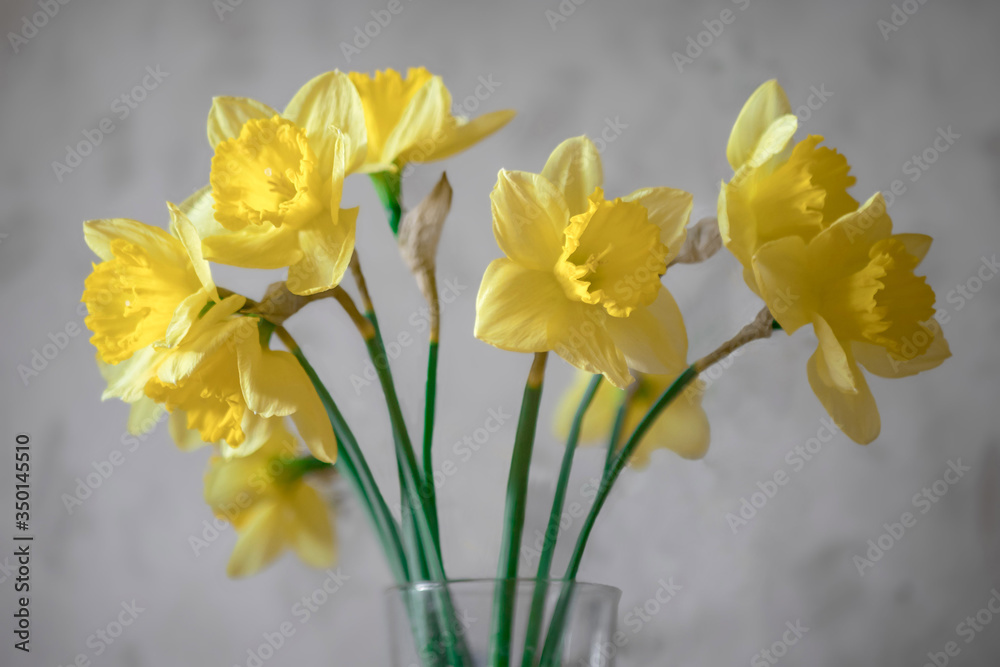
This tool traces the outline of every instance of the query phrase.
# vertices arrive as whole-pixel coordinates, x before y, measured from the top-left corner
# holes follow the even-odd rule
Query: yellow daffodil
[[[238,537],[226,571],[232,577],[242,577],[254,574],[276,559],[287,548],[292,548],[303,562],[315,567],[328,567],[334,563],[336,551],[334,533],[329,509],[318,492],[307,483],[295,467],[296,439],[279,423],[266,443],[254,453],[242,458],[212,457],[205,478],[205,499],[218,517],[228,520],[236,529]]]
[[[169,411],[182,410],[186,417],[186,428],[198,431],[205,442],[224,442],[223,453],[228,456],[246,456],[261,446],[271,435],[279,418],[290,416],[311,453],[322,461],[333,462],[336,456],[336,441],[324,408],[305,372],[292,353],[267,349],[268,325],[255,317],[235,314],[234,306],[242,301],[242,297],[229,297],[210,309],[182,343],[157,365],[155,376],[149,379],[144,389],[146,395],[165,406]]]
[[[857,209],[858,203],[846,191],[855,182],[846,159],[833,149],[819,146],[822,136],[809,136],[793,147],[789,145],[798,125],[784,90],[773,79],[759,87],[745,104],[732,130],[727,149],[727,158],[735,173],[731,181],[722,185],[718,206],[719,227],[725,245],[743,265],[745,282],[754,292],[759,294],[752,267],[753,254],[768,241],[792,235],[807,241],[843,215]]]
[[[91,341],[97,349],[99,359],[108,364],[116,364],[129,358],[147,346],[171,347],[185,335],[208,302],[220,300],[207,263],[202,257],[199,239],[192,223],[170,204],[171,218],[170,234],[158,227],[127,219],[94,220],[84,223],[84,237],[88,245],[101,260],[86,279],[81,301],[87,305],[88,314],[84,323],[93,333]]]
[[[788,334],[811,323],[820,343],[808,365],[808,376],[811,387],[833,419],[854,441],[865,444],[877,438],[880,430],[879,412],[859,365],[877,376],[892,378],[908,376],[935,367],[950,356],[948,345],[934,317],[935,294],[924,278],[913,273],[931,245],[931,237],[919,234],[892,234],[892,223],[881,194],[875,195],[858,210],[845,215],[808,240],[794,234],[764,244],[753,256],[753,270],[762,295],[775,319]]]
[[[697,379],[661,413],[635,449],[628,464],[638,469],[646,467],[653,451],[661,448],[668,449],[687,459],[701,459],[709,447],[710,429],[708,418],[701,405],[704,383]],[[625,415],[618,447],[622,446],[646,413],[675,379],[677,375],[655,375],[637,374],[636,384],[626,390],[618,389],[606,383],[601,384],[582,422],[580,442],[607,446],[620,408],[627,395],[631,394]],[[556,432],[562,438],[566,438],[580,401],[584,394],[592,376],[581,372],[561,400],[556,415]]]
[[[363,105],[368,142],[367,156],[360,170],[366,172],[397,171],[410,161],[423,163],[440,160],[462,151],[498,130],[513,118],[514,111],[505,110],[488,113],[471,120],[452,114],[452,98],[441,78],[422,68],[409,68],[406,77],[391,69],[376,72],[374,76],[353,72],[349,75],[359,94]]]
[[[601,158],[592,142],[582,136],[562,142],[549,158],[541,174],[502,170],[491,196],[494,235],[506,258],[494,260],[486,270],[477,299],[476,337],[502,349],[520,352],[554,351],[570,363],[587,372],[604,374],[615,386],[624,387],[632,380],[628,368],[655,374],[679,374],[686,365],[687,338],[681,313],[669,292],[661,286],[660,277],[683,244],[692,204],[690,193],[663,187],[647,188],[610,201],[603,199]]]
[[[353,255],[357,209],[340,209],[344,176],[362,166],[366,153],[365,116],[360,97],[347,75],[336,70],[316,77],[301,88],[282,113],[250,98],[215,97],[208,121],[208,139],[215,150],[209,184],[181,205],[202,234],[205,257],[216,262],[250,268],[288,268],[288,289],[304,296],[330,289],[339,283]]]

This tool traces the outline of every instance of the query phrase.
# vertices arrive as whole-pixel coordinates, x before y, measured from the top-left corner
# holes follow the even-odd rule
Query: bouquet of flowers
[[[720,188],[717,216],[689,225],[692,195],[669,187],[645,187],[607,198],[599,152],[585,136],[559,143],[538,173],[501,169],[491,196],[493,231],[502,256],[487,267],[478,293],[474,336],[505,351],[532,354],[509,468],[504,525],[496,578],[488,581],[490,626],[480,642],[460,622],[463,583],[449,580],[441,553],[433,458],[440,311],[436,281],[437,246],[453,195],[446,176],[405,215],[401,203],[402,176],[415,164],[445,159],[502,128],[515,114],[502,110],[471,119],[453,116],[450,95],[441,78],[419,68],[374,74],[327,72],[306,83],[281,112],[250,98],[216,97],[208,116],[208,137],[214,151],[208,184],[178,205],[168,204],[169,230],[126,218],[85,222],[85,241],[99,258],[82,292],[99,367],[108,384],[103,396],[131,403],[129,431],[141,434],[168,412],[171,435],[181,450],[212,448],[204,485],[206,502],[239,533],[227,570],[233,578],[254,574],[289,548],[311,566],[328,567],[336,555],[332,513],[314,485],[332,470],[350,482],[376,533],[395,580],[409,645],[396,659],[430,666],[591,664],[594,641],[572,628],[587,621],[579,603],[588,593],[575,579],[599,511],[627,465],[642,465],[656,447],[693,460],[704,456],[710,439],[699,374],[751,341],[812,326],[819,345],[807,364],[808,383],[839,428],[857,443],[868,444],[880,434],[879,413],[863,371],[894,379],[935,367],[951,354],[934,315],[935,293],[915,271],[932,243],[924,234],[894,233],[881,193],[860,203],[848,192],[855,182],[846,159],[816,135],[794,142],[798,122],[780,85],[770,80],[751,94],[732,128],[726,154],[734,173]],[[354,239],[359,208],[341,208],[344,178],[368,173],[430,312],[424,422],[415,436],[405,421]],[[283,324],[301,308],[329,297],[348,314],[377,372],[392,429],[401,498],[400,514],[390,511],[359,443],[331,393]],[[672,264],[705,262],[723,245],[739,260],[747,287],[763,303],[759,316],[712,352],[690,363],[684,319],[661,279]],[[551,351],[580,370],[580,379],[563,401],[557,418],[567,443],[536,572],[518,572],[532,451],[547,360]],[[598,440],[607,446],[605,469],[564,572],[551,571],[574,453],[581,440]],[[255,269],[287,269],[287,276],[255,300],[214,283],[211,262]],[[614,613],[592,622],[598,634],[613,632]],[[350,272],[354,296],[340,284]]]

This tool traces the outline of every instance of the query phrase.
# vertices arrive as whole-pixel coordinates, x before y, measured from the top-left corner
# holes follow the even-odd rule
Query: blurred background
[[[711,375],[705,401],[714,436],[706,459],[691,463],[661,450],[646,470],[626,472],[597,525],[580,578],[622,588],[620,665],[925,665],[955,642],[949,665],[996,665],[1000,656],[1000,621],[987,607],[1000,582],[1000,358],[998,354],[1000,211],[999,4],[984,1],[671,1],[549,0],[496,3],[404,0],[386,25],[371,25],[389,2],[54,0],[44,21],[39,0],[7,0],[0,9],[0,132],[0,287],[3,546],[0,550],[0,664],[63,667],[82,655],[97,666],[248,665],[248,652],[290,617],[292,606],[328,578],[287,555],[255,578],[232,582],[223,573],[236,533],[204,531],[211,514],[201,495],[207,451],[184,455],[173,446],[163,422],[143,440],[125,441],[126,405],[98,400],[103,386],[77,301],[94,258],[82,240],[82,220],[121,216],[166,225],[165,200],[178,202],[207,181],[210,158],[204,123],[213,95],[249,96],[281,108],[301,84],[320,72],[424,65],[441,76],[469,115],[511,107],[519,116],[497,136],[443,163],[422,166],[404,181],[404,203],[413,206],[446,169],[456,194],[439,255],[439,282],[455,296],[444,305],[437,452],[459,470],[439,489],[447,567],[455,578],[494,575],[515,418],[464,461],[453,446],[483,427],[492,410],[516,415],[530,358],[495,350],[471,337],[481,272],[499,252],[492,237],[488,195],[500,167],[539,171],[551,149],[569,135],[600,137],[607,192],[618,196],[641,186],[668,185],[695,193],[694,219],[714,214],[719,183],[730,176],[724,145],[743,100],[763,81],[776,77],[785,86],[805,133],[824,134],[852,163],[858,200],[901,182],[890,209],[897,230],[932,234],[936,241],[922,267],[934,287],[954,357],[938,369],[903,381],[870,380],[883,415],[882,437],[866,448],[822,430],[825,413],[807,385],[805,364],[816,343],[810,331],[756,343]],[[382,592],[391,576],[349,488],[335,486],[341,587],[266,664],[378,666],[388,662]],[[358,240],[387,340],[406,340],[392,365],[411,425],[420,423],[426,350],[418,323],[423,302],[399,256],[368,179],[349,178],[344,206],[361,205]],[[330,306],[315,304],[288,323],[351,421],[390,497],[397,480],[380,389],[365,379],[365,354],[347,319]],[[686,316],[694,359],[726,340],[760,308],[725,251],[705,265],[676,268],[665,279]],[[21,431],[32,436],[32,653],[13,650],[13,450]],[[553,357],[544,394],[525,539],[533,545],[543,526],[562,450],[550,418],[574,371]],[[218,268],[217,282],[256,297],[278,274]],[[744,524],[733,522],[745,501],[782,470],[789,481]],[[582,500],[581,488],[600,471],[603,451],[580,451],[568,500]],[[107,118],[114,128],[68,172],[53,166]],[[117,449],[125,461],[79,504],[65,501]],[[858,563],[907,510],[917,519],[870,567]],[[969,468],[962,476],[922,512],[915,497],[943,478],[950,464]],[[143,610],[111,644],[93,638],[126,604]],[[781,658],[761,653],[783,638],[788,623],[809,629]],[[124,105],[149,68],[159,76],[140,101]],[[668,604],[651,604],[664,582],[681,587]],[[561,542],[570,544],[579,526],[570,525]]]

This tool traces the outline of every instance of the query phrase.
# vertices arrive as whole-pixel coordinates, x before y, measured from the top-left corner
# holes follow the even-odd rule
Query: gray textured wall
[[[248,95],[280,107],[312,75],[333,68],[366,70],[422,64],[442,75],[457,99],[472,94],[481,75],[500,83],[481,109],[515,108],[520,114],[502,134],[446,162],[456,196],[441,250],[440,276],[456,285],[458,299],[445,306],[439,428],[441,460],[496,407],[515,414],[529,360],[493,349],[472,339],[475,294],[482,271],[498,252],[491,234],[488,194],[500,166],[537,171],[559,140],[618,122],[625,127],[604,150],[607,189],[614,195],[645,185],[669,185],[695,192],[695,217],[712,214],[719,181],[729,176],[724,151],[729,128],[745,97],[762,81],[777,76],[798,107],[816,86],[832,94],[803,124],[805,131],[823,134],[853,162],[860,199],[900,178],[907,189],[891,209],[897,228],[936,236],[924,268],[950,318],[944,328],[956,356],[930,374],[900,381],[871,380],[883,414],[883,437],[866,449],[837,437],[799,471],[784,460],[787,452],[817,434],[824,413],[807,386],[804,366],[815,343],[810,333],[755,344],[710,386],[705,403],[714,428],[710,454],[694,464],[663,453],[642,473],[627,473],[597,528],[581,577],[623,588],[622,617],[654,596],[662,578],[683,588],[659,613],[628,625],[621,665],[739,665],[781,638],[787,620],[811,628],[779,663],[821,667],[921,665],[953,640],[961,651],[951,665],[995,665],[1000,654],[1000,617],[971,638],[957,626],[984,607],[1000,580],[1000,522],[996,339],[1000,282],[984,263],[1000,249],[997,190],[1000,182],[999,4],[985,1],[926,2],[897,30],[884,35],[877,22],[892,20],[891,1],[585,2],[553,28],[545,12],[560,10],[557,0],[451,4],[434,0],[402,0],[403,11],[349,62],[340,47],[387,2],[244,1],[220,18],[211,2],[70,1],[25,43],[0,45],[2,144],[0,203],[2,492],[0,564],[9,564],[13,433],[26,430],[33,436],[33,652],[27,657],[11,649],[12,578],[0,571],[0,664],[65,666],[82,653],[101,665],[245,665],[247,653],[326,577],[288,557],[250,581],[232,582],[223,575],[234,533],[226,532],[196,557],[188,541],[211,515],[199,495],[206,454],[177,452],[162,425],[70,515],[60,499],[122,443],[126,407],[98,401],[102,385],[86,335],[77,335],[27,384],[16,371],[56,333],[83,321],[76,307],[92,257],[81,239],[81,220],[118,216],[165,224],[164,200],[178,201],[206,180],[211,153],[203,135],[212,94]],[[362,515],[345,490],[338,526],[344,587],[267,663],[275,665],[377,665],[387,660],[380,594],[389,577]],[[494,571],[513,422],[506,425],[441,491],[448,565],[455,576],[488,576]],[[290,324],[346,409],[387,488],[395,485],[384,415],[375,386],[354,391],[346,377],[365,368],[349,323],[331,307],[316,305]],[[729,337],[759,307],[741,281],[735,260],[723,254],[706,266],[679,268],[666,278],[686,316],[695,356]],[[420,297],[397,258],[381,211],[365,178],[351,179],[344,199],[362,205],[358,239],[388,337],[410,330]],[[853,562],[955,459],[972,468],[861,578]],[[529,538],[540,527],[561,449],[546,427],[536,447]],[[394,362],[412,425],[420,418],[424,350],[414,344]],[[791,481],[735,536],[725,517],[780,468]],[[60,183],[51,165],[105,117],[115,118],[114,131]],[[729,7],[736,19],[681,73],[671,57]],[[99,658],[87,638],[133,600],[145,611]],[[112,101],[140,82],[148,65],[170,74],[125,120],[112,110]],[[950,126],[961,137],[915,180],[905,165]],[[19,31],[37,3],[15,0],[0,7],[0,32]],[[273,277],[220,268],[218,282],[257,294]],[[549,416],[572,372],[554,358],[542,407]],[[422,196],[441,170],[432,164],[405,182],[410,204]],[[579,456],[573,490],[596,472],[601,453],[589,450]],[[970,300],[956,295],[980,272],[991,277]]]

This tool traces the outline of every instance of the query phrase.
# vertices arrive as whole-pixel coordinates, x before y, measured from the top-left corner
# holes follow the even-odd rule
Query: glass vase
[[[396,667],[533,667],[538,666],[613,667],[615,653],[612,639],[615,632],[621,590],[609,586],[561,580],[532,580],[467,579],[444,582],[419,582],[391,588],[386,593],[391,637],[391,666]],[[506,614],[496,612],[501,598],[505,601]]]

